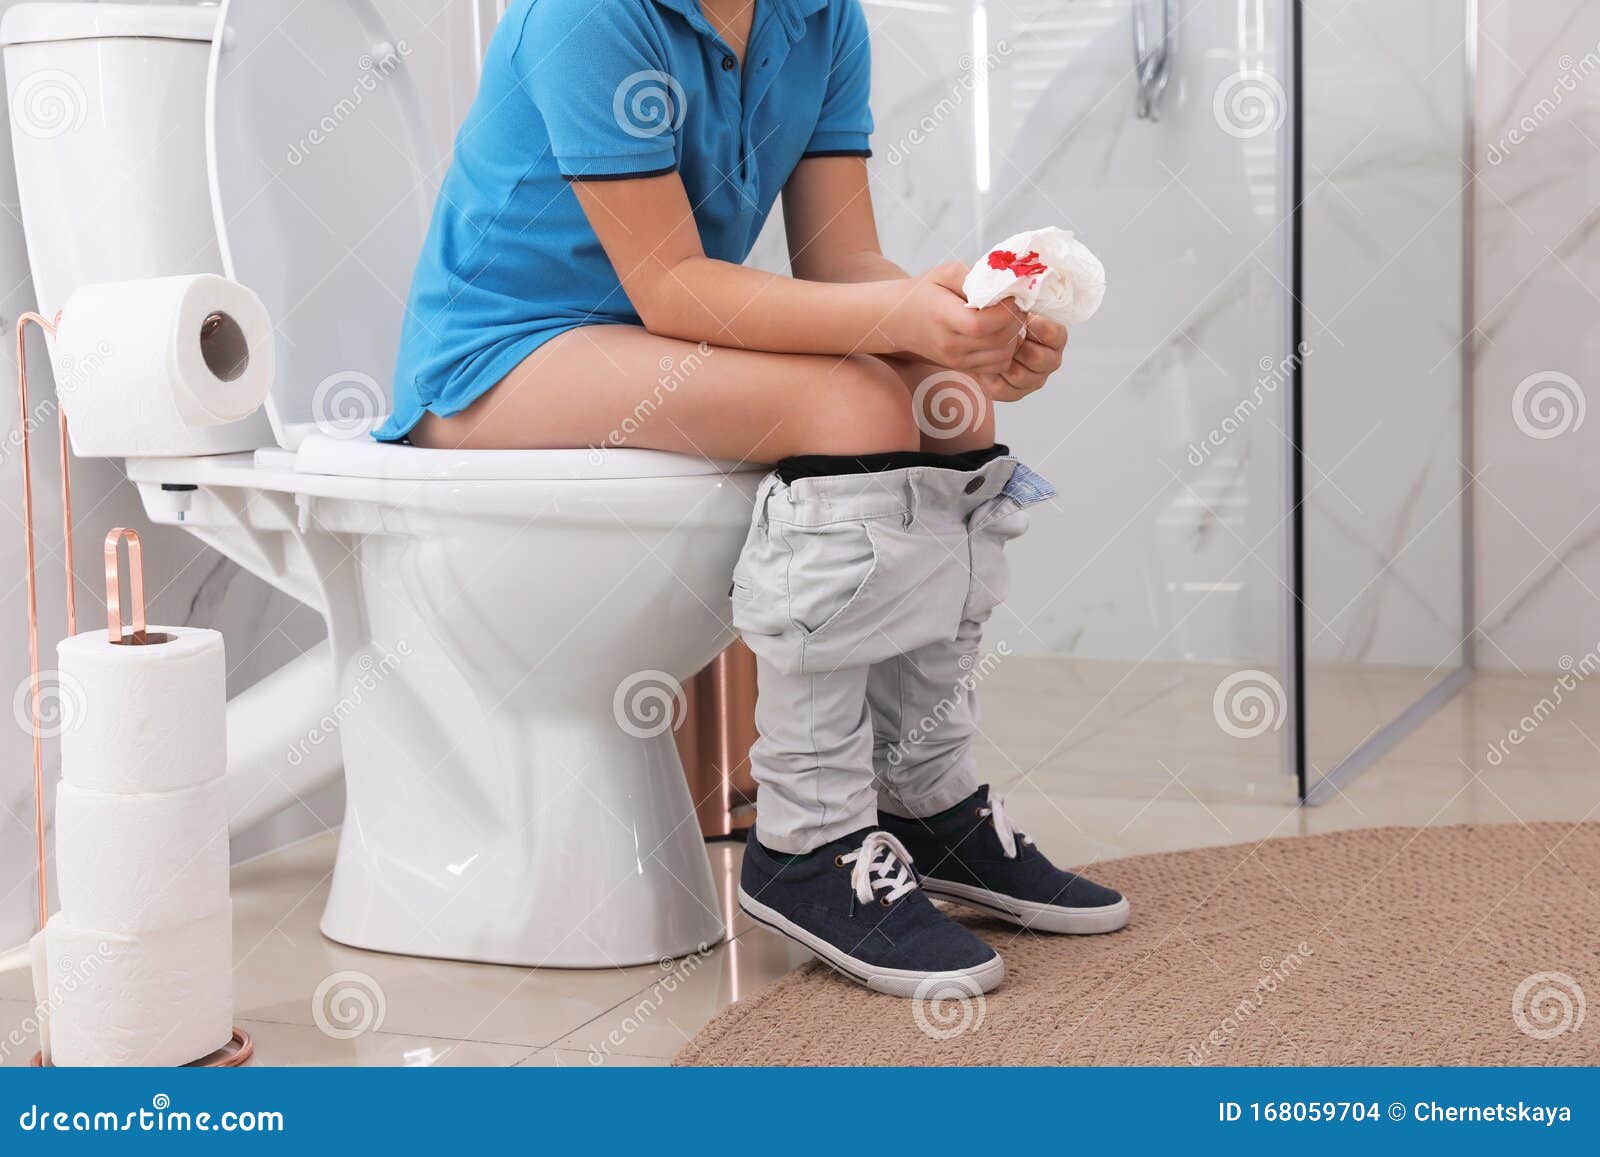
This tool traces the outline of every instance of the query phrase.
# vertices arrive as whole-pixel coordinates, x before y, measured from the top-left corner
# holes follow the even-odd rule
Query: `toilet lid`
[[[449,136],[476,87],[477,57],[472,7],[457,5],[425,22],[401,0],[326,0],[291,6],[224,0],[208,80],[207,136],[213,207],[225,273],[257,292],[275,323],[277,376],[265,406],[279,444],[291,450],[322,425],[372,420],[387,410],[405,300],[449,150]]]

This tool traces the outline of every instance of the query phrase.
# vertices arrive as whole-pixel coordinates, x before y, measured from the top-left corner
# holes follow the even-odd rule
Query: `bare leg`
[[[769,462],[797,454],[860,454],[917,449],[921,441],[902,378],[885,361],[869,356],[837,358],[767,353],[701,345],[660,337],[634,326],[593,326],[565,334],[544,345],[465,411],[448,419],[427,414],[411,435],[415,445],[440,448],[525,449],[623,446],[664,450],[734,461]]]
[[[887,357],[884,362],[895,370],[913,399],[914,418],[921,435],[921,450],[932,453],[951,454],[990,448],[995,442],[995,407],[970,376],[925,362]]]

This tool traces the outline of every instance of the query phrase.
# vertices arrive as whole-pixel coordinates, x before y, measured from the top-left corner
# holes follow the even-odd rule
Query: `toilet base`
[[[725,939],[726,925],[684,774],[670,733],[640,738],[621,733],[610,714],[585,726],[569,717],[530,722],[499,745],[512,744],[518,766],[461,781],[457,768],[442,766],[433,774],[414,774],[424,762],[388,765],[385,785],[353,776],[331,891],[320,928],[332,941],[366,950],[528,967],[614,967],[651,963],[704,951]],[[494,785],[513,786],[496,800],[473,792]]]

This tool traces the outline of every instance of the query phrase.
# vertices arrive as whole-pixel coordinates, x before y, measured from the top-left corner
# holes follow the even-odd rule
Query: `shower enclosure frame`
[[[1294,0],[1288,10],[1287,32],[1291,82],[1288,87],[1290,266],[1287,348],[1293,353],[1287,400],[1288,458],[1286,474],[1290,520],[1286,565],[1292,593],[1287,603],[1286,692],[1288,715],[1283,741],[1285,763],[1294,769],[1300,801],[1308,806],[1327,802],[1471,683],[1476,674],[1476,606],[1474,510],[1475,453],[1473,348],[1475,328],[1475,256],[1476,112],[1478,0],[1461,0],[1464,11],[1463,70],[1464,102],[1463,129],[1464,180],[1462,190],[1461,413],[1461,584],[1460,665],[1313,781],[1307,748],[1306,543],[1304,517],[1304,360],[1299,354],[1304,334],[1303,255],[1305,177],[1304,134],[1304,0]]]

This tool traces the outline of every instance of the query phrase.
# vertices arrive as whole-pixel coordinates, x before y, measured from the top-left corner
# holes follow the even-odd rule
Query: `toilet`
[[[691,954],[724,937],[722,910],[671,733],[685,681],[731,642],[728,586],[762,470],[645,450],[461,452],[376,444],[367,434],[383,418],[409,279],[448,154],[448,127],[475,80],[477,28],[408,40],[363,0],[325,0],[293,8],[240,1],[217,5],[20,4],[0,24],[24,223],[41,312],[53,313],[78,284],[188,272],[220,272],[254,289],[277,324],[276,378],[262,415],[199,433],[182,455],[126,461],[151,520],[176,525],[324,616],[328,653],[287,674],[335,726],[348,799],[322,932],[343,945],[386,952],[527,966],[608,967]],[[281,711],[283,696],[244,693],[229,710],[230,777],[275,800],[308,744],[303,714]],[[29,122],[17,102],[44,92],[58,119]],[[230,652],[246,652],[255,640],[228,638]]]

